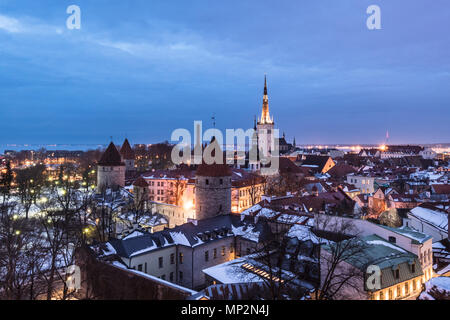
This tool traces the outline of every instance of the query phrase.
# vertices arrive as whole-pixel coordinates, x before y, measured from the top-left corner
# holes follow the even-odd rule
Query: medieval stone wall
[[[195,189],[196,218],[198,220],[212,217],[223,214],[229,214],[231,211],[231,177],[219,177],[197,176],[196,180]]]

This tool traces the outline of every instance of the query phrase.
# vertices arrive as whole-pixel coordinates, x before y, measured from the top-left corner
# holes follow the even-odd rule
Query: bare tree
[[[42,252],[43,245],[41,240],[34,231],[35,230],[34,221],[20,217],[15,204],[2,204],[0,210],[0,298],[17,300],[24,299],[35,299],[42,291],[38,281],[41,270],[45,262]]]
[[[182,205],[182,199],[185,189],[186,191],[187,182],[182,176],[178,175],[177,175],[174,182],[171,182],[169,193],[169,203],[172,203],[178,206]]]
[[[250,181],[248,191],[250,198],[250,202],[251,206],[252,206],[258,203],[261,198],[261,196],[263,193],[265,188],[266,180],[264,177],[253,174],[252,174],[249,181]]]
[[[335,216],[323,214],[317,214],[315,217],[315,233],[321,241],[321,251],[319,256],[320,272],[320,285],[316,291],[316,300],[325,300],[342,299],[343,297],[352,298],[363,294],[364,290],[363,279],[364,281],[364,273],[352,266],[349,262],[357,260],[363,263],[367,258],[364,253],[367,246],[359,239],[357,230],[351,219],[339,218]],[[348,292],[351,292],[350,296]]]

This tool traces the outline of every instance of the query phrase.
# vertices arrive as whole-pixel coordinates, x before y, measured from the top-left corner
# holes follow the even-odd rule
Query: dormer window
[[[396,237],[390,236],[389,235],[388,241],[391,243],[396,243]]]
[[[398,268],[394,270],[394,273],[395,279],[399,279],[400,278],[399,273],[399,268]]]
[[[206,185],[209,185],[209,180],[207,178],[205,181]]]

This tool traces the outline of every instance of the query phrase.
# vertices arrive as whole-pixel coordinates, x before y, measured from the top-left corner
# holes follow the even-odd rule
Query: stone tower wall
[[[101,166],[99,165],[97,169],[97,191],[100,192],[106,188],[116,189],[119,187],[125,187],[125,166]]]
[[[124,161],[126,169],[126,171],[131,171],[135,169],[135,161],[133,160],[129,160],[125,159],[122,161]]]
[[[229,214],[231,211],[231,177],[219,177],[197,176],[196,181],[195,195],[196,217],[199,220],[212,217],[223,214]]]

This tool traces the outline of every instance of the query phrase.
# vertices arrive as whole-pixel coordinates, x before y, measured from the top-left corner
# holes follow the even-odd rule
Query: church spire
[[[267,85],[267,81],[266,76],[265,74],[264,83],[264,87],[263,104],[261,116],[260,121],[259,123],[264,124],[273,124],[273,119],[271,119],[269,111],[268,96]]]
[[[266,75],[265,73],[264,80],[264,95],[267,96],[267,84]]]

